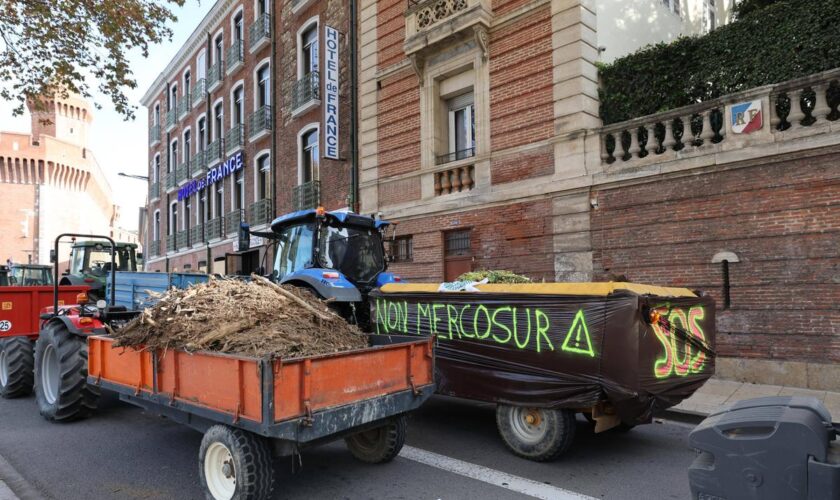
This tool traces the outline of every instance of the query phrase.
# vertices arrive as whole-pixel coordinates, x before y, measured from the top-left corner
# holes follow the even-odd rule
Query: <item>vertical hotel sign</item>
[[[338,97],[339,91],[339,31],[329,26],[325,26],[325,45],[326,49],[325,72],[325,85],[324,90],[325,102],[324,111],[325,135],[325,150],[324,157],[339,160],[339,101]]]

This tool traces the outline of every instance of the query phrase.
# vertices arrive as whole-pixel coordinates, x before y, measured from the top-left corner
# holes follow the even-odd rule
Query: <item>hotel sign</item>
[[[326,50],[324,95],[325,99],[324,113],[325,133],[325,148],[324,157],[339,160],[339,101],[338,97],[339,91],[339,31],[329,26],[325,26],[325,42]]]
[[[178,201],[181,201],[213,184],[222,180],[230,175],[243,169],[244,167],[243,152],[240,151],[228,158],[222,163],[208,171],[206,177],[193,180],[178,190]]]

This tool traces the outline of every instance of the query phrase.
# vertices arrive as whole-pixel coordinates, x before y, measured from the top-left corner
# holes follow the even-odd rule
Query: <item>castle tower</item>
[[[38,110],[32,101],[28,102],[28,106],[31,116],[31,127],[33,140],[38,141],[41,135],[50,136],[67,143],[83,148],[87,148],[88,129],[93,117],[88,103],[78,96],[72,94],[65,98],[55,98],[44,102],[43,109]]]

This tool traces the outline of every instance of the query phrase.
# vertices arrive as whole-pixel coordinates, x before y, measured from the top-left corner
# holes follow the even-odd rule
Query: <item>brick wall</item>
[[[840,361],[840,229],[840,172],[836,165],[836,151],[824,151],[816,156],[782,156],[772,162],[756,162],[745,168],[699,174],[594,192],[600,207],[592,212],[592,239],[595,279],[607,279],[610,274],[625,274],[633,281],[684,286],[708,291],[718,302],[718,352],[723,356],[835,363]],[[741,262],[729,264],[731,308],[723,311],[723,264],[711,264],[712,256],[721,251],[733,251]]]
[[[378,98],[379,152],[378,156],[379,178],[415,171],[420,164],[420,101],[418,79],[416,74],[411,69],[407,69],[382,80]]]
[[[551,210],[551,200],[538,200],[445,215],[425,217],[401,221],[397,230],[397,235],[411,235],[413,239],[413,261],[409,263],[394,263],[391,269],[410,280],[439,282],[443,280],[443,232],[449,230],[471,228],[471,248],[474,256],[473,269],[505,269],[529,276],[536,280],[551,280],[554,275]]]

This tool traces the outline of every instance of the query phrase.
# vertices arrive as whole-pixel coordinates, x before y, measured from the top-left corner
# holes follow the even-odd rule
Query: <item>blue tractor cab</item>
[[[279,217],[271,223],[272,237],[277,241],[273,277],[276,282],[308,288],[320,297],[330,301],[331,306],[348,319],[366,328],[369,322],[368,292],[387,283],[400,281],[399,277],[387,271],[387,261],[384,249],[384,231],[391,223],[354,213],[341,211],[327,212],[322,208],[297,211]]]

